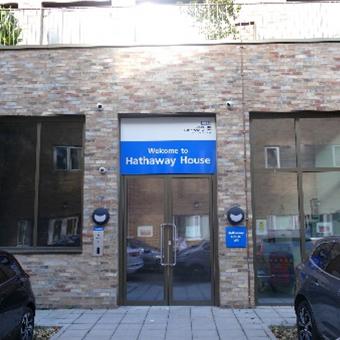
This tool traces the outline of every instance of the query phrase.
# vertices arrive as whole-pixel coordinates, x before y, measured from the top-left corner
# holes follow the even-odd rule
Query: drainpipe
[[[247,164],[247,146],[246,123],[246,113],[245,94],[245,90],[244,86],[245,82],[244,77],[244,46],[241,40],[240,53],[241,82],[242,96],[242,103],[243,125],[243,139],[244,147],[243,151],[244,163],[244,184],[246,211],[246,226],[248,243],[247,248],[247,262],[248,284],[248,306],[251,307],[251,285],[250,266],[249,259],[250,261],[249,240],[249,205],[248,201],[249,197],[248,192]]]
[[[44,8],[41,8],[40,11],[40,29],[39,44],[42,45],[43,45],[43,38],[44,26],[43,28],[44,22]]]

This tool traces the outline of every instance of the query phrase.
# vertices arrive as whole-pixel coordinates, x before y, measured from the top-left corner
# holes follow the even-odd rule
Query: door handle
[[[165,266],[166,264],[164,261],[164,230],[165,224],[161,224],[160,227],[160,264],[161,266]]]
[[[173,262],[169,265],[174,266],[175,266],[177,262],[177,228],[175,224],[172,224],[173,229],[172,232],[172,244]]]
[[[177,262],[176,246],[177,232],[176,224],[164,223],[160,225],[160,247],[161,257],[160,262],[161,266],[175,266]],[[167,230],[172,232],[171,233],[171,237],[169,232],[167,234],[167,241],[165,245],[165,241],[164,237],[165,229],[165,228],[171,228],[171,230]],[[172,254],[172,262],[170,262],[170,254]],[[166,253],[165,250],[165,246],[166,248]]]

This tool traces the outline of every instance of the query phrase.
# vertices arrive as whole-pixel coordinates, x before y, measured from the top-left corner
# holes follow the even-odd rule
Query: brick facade
[[[338,109],[340,80],[339,43],[283,43],[240,45],[172,46],[159,47],[24,49],[1,50],[0,63],[1,74],[0,87],[0,115],[11,115],[82,114],[86,115],[85,142],[83,253],[78,255],[56,254],[18,255],[19,260],[30,274],[39,306],[49,307],[82,306],[112,307],[117,304],[119,275],[118,264],[119,246],[118,242],[119,172],[118,152],[119,132],[118,114],[139,113],[143,114],[208,113],[216,114],[218,167],[217,180],[218,250],[220,304],[224,306],[245,306],[254,304],[254,280],[253,265],[249,130],[249,112],[256,111],[289,112],[296,110],[332,111]],[[224,243],[224,209],[237,202],[248,211],[249,248],[244,250],[226,249]],[[112,217],[105,231],[105,248],[103,257],[92,257],[92,229],[91,212],[98,206],[108,207]],[[98,166],[106,166],[109,170],[105,176],[98,173]],[[227,110],[226,103],[231,98],[235,104],[232,110]],[[96,111],[97,102],[103,103],[104,111]]]

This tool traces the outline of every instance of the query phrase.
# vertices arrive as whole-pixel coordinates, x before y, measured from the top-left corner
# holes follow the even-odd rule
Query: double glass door
[[[124,180],[124,200],[125,204],[124,225],[124,280],[122,288],[124,304],[148,304],[159,305],[180,304],[193,305],[204,304],[209,305],[213,304],[212,267],[213,257],[211,231],[212,213],[212,177],[142,176],[134,177],[126,176]]]

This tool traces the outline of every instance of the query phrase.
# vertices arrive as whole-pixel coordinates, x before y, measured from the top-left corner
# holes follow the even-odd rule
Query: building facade
[[[0,114],[1,164],[0,246],[13,252],[30,275],[38,304],[45,307],[111,307],[121,304],[199,304],[243,307],[258,304],[291,303],[294,280],[293,268],[308,251],[314,239],[338,233],[340,144],[339,112],[340,60],[338,56],[338,42],[313,42],[301,43],[217,44],[170,46],[67,48],[10,48],[1,50]],[[110,214],[110,220],[101,228],[91,218],[96,208],[107,208]],[[246,214],[233,227],[226,216],[232,206],[239,206]],[[228,243],[233,232],[243,232],[244,245]]]

